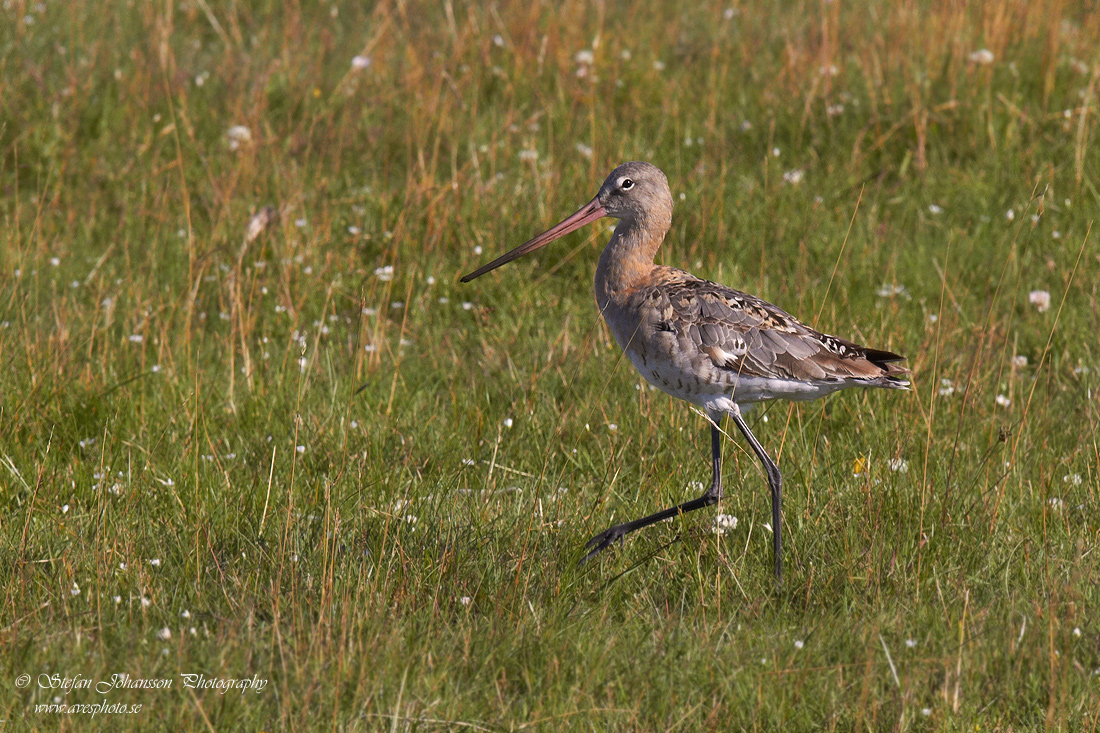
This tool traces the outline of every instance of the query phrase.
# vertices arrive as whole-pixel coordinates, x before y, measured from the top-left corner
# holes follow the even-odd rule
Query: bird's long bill
[[[462,283],[468,282],[507,263],[519,258],[544,246],[552,241],[561,237],[595,220],[606,216],[607,212],[599,202],[598,197],[593,199],[575,213],[543,233],[461,278]]]

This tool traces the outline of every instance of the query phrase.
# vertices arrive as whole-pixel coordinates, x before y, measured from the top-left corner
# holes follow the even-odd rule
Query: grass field
[[[1100,207],[1097,130],[1100,15],[1072,2],[548,3],[104,2],[4,1],[0,22],[0,729],[335,730],[1095,730],[1100,712],[1100,342],[1100,233],[1089,233]],[[648,159],[667,172],[678,208],[660,261],[762,296],[821,329],[909,356],[913,393],[856,393],[754,411],[749,422],[785,472],[786,581],[772,582],[768,493],[760,467],[736,433],[725,443],[727,496],[718,511],[739,518],[735,530],[716,534],[712,509],[648,529],[580,569],[583,542],[608,526],[694,497],[709,478],[708,424],[687,406],[645,386],[614,344],[592,301],[592,279],[606,221],[467,286],[456,277],[538,233],[589,199],[616,163]],[[184,675],[267,681],[261,690],[192,689]],[[140,704],[136,713],[47,712],[36,704]],[[115,675],[174,681],[171,689],[94,689]]]

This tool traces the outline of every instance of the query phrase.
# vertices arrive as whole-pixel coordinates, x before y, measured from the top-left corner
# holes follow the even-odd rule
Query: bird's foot
[[[581,566],[593,557],[609,547],[617,540],[621,541],[629,531],[626,524],[623,524],[614,526],[595,536],[588,541],[584,547],[591,549],[580,562]]]

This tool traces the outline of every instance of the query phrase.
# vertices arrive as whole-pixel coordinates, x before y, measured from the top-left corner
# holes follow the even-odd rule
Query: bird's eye
[[[622,190],[629,190],[633,188],[635,184],[632,179],[626,178],[621,182],[620,186]]]

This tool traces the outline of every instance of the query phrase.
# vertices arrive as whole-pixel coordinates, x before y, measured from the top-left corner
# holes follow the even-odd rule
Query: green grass
[[[8,729],[578,729],[1093,730],[1100,714],[1098,351],[1097,148],[1099,16],[1073,4],[804,3],[724,5],[378,3],[11,3],[0,12],[0,721]],[[456,277],[539,232],[590,198],[615,163],[648,159],[668,173],[678,208],[661,260],[769,299],[821,329],[909,356],[913,393],[855,393],[752,412],[754,431],[785,471],[786,582],[772,583],[767,484],[742,440],[727,441],[724,512],[740,519],[734,532],[714,535],[712,509],[648,529],[580,569],[583,542],[609,525],[688,499],[709,476],[707,423],[685,405],[644,387],[597,317],[590,290],[603,224],[465,287]],[[49,676],[174,678],[172,690],[71,691],[64,702],[141,704],[133,716],[36,713],[58,693],[38,684]],[[183,689],[180,673],[268,680],[266,689],[243,694]],[[270,205],[279,217],[248,243],[249,220]],[[251,138],[231,150],[229,128],[247,126]],[[1049,291],[1049,310],[1029,302],[1031,291]],[[969,59],[987,47],[994,63]]]

